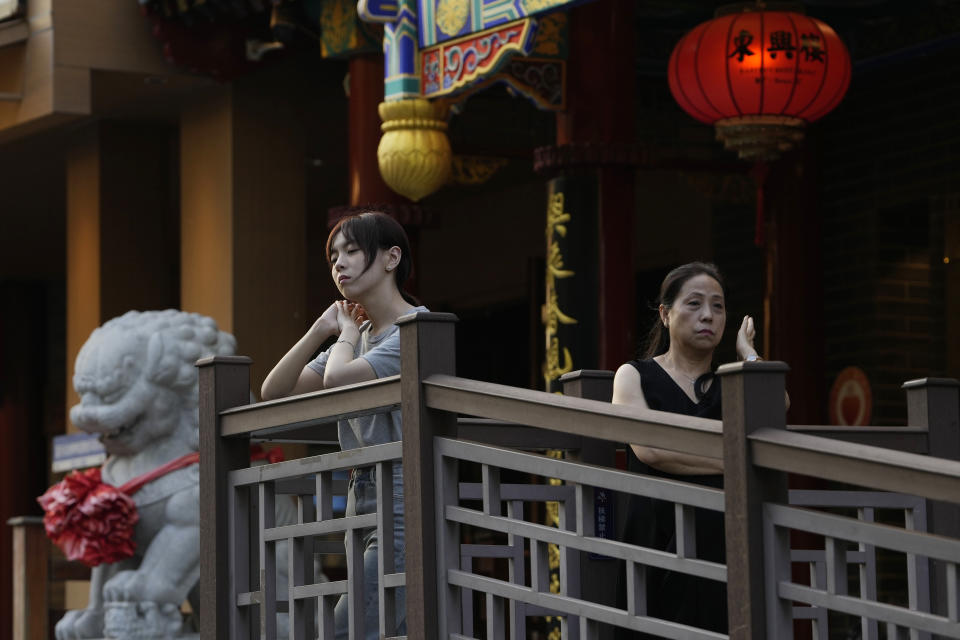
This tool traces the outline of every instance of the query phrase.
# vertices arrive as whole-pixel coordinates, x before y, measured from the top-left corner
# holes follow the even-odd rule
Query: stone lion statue
[[[234,354],[236,341],[230,334],[219,331],[213,319],[195,313],[167,310],[127,313],[109,321],[94,331],[77,356],[73,383],[81,401],[69,410],[72,423],[83,431],[98,434],[109,456],[101,471],[103,483],[119,487],[168,462],[198,451],[198,373],[194,364],[200,357]],[[58,640],[77,638],[162,638],[184,634],[180,605],[187,600],[198,611],[199,549],[199,464],[190,464],[148,482],[131,496],[139,516],[132,536],[137,548],[132,557],[109,564],[101,564],[92,570],[88,609],[69,611],[55,627]]]

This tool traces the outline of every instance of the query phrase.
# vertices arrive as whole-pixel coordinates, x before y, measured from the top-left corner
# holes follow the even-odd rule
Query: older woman
[[[721,419],[720,386],[712,372],[715,350],[723,335],[726,323],[725,293],[722,279],[715,265],[695,262],[676,267],[665,278],[661,287],[657,319],[651,328],[644,357],[624,364],[617,371],[614,380],[613,403],[714,419]],[[718,632],[727,633],[726,590],[722,583],[651,568],[647,572],[647,615]],[[628,447],[628,468],[635,472],[722,488],[722,460],[644,446],[639,433],[636,442]],[[628,507],[624,540],[642,546],[676,552],[674,507],[672,503],[632,495]],[[723,514],[697,509],[696,514],[697,558],[724,563]],[[759,359],[753,344],[755,333],[753,318],[745,315],[738,331],[736,350],[741,361]],[[621,630],[621,637],[637,638],[646,636]]]

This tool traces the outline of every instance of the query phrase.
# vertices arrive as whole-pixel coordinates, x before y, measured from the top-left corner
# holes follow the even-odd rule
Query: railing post
[[[771,598],[771,607],[765,607],[768,589],[776,589],[776,584],[765,584],[765,563],[776,565],[778,574],[789,570],[789,544],[778,544],[775,549],[764,549],[763,502],[787,504],[788,499],[786,474],[754,467],[750,458],[749,435],[760,428],[785,429],[785,374],[789,369],[785,363],[757,361],[724,364],[718,370],[722,385],[726,556],[728,571],[728,599],[729,633],[731,640],[763,640],[767,638],[789,640],[792,636],[790,603]]]
[[[438,587],[446,589],[443,561],[438,556],[434,470],[434,436],[456,437],[456,417],[453,413],[431,410],[426,406],[422,381],[433,374],[455,374],[455,314],[418,312],[401,317],[397,322],[400,327],[401,353],[401,385],[403,429],[404,504],[407,623],[407,637],[413,640],[433,640],[442,636],[438,631]]]
[[[564,374],[560,378],[564,395],[608,402],[612,401],[613,383],[613,372],[606,370],[578,370]]]
[[[612,398],[613,384],[613,372],[605,370],[578,370],[563,375],[560,379],[564,395],[606,402],[610,402]],[[615,462],[615,451],[619,443],[614,443],[598,439],[585,437],[582,441],[581,448],[576,455],[577,461],[611,467]]]
[[[9,519],[7,523],[13,530],[12,550],[13,570],[12,582],[13,592],[13,640],[46,640],[48,636],[48,576],[49,546],[45,535],[42,517],[22,516]]]
[[[605,488],[586,488],[578,494],[578,500],[585,496],[590,496],[591,504],[581,506],[582,517],[591,521],[578,523],[583,526],[586,535],[618,539],[617,514],[625,513],[626,496]],[[590,600],[611,606],[616,606],[616,581],[609,578],[611,570],[614,566],[612,558],[595,558],[586,553],[580,564],[580,575],[579,594],[591,594]],[[564,395],[608,402],[612,401],[613,383],[613,372],[605,370],[578,370],[563,375],[560,379]],[[607,467],[614,467],[617,446],[625,444],[584,437],[579,451],[573,457],[580,462]],[[581,638],[590,638],[594,640],[606,640],[613,637],[613,629],[605,626],[599,635],[589,633],[586,628],[581,629]],[[601,515],[608,529],[606,534],[599,530],[596,520]]]
[[[200,601],[202,613],[199,617],[201,640],[218,640],[230,637],[230,615],[236,603],[231,601],[235,590],[230,583],[229,551],[227,541],[231,524],[228,515],[228,495],[227,476],[230,471],[249,466],[249,441],[245,439],[225,439],[221,437],[220,412],[232,407],[248,404],[250,399],[249,368],[252,360],[241,356],[219,356],[200,359],[196,364],[199,370],[200,504]]]
[[[960,460],[960,382],[951,378],[925,378],[907,381],[902,386],[907,395],[908,426],[928,427],[928,455],[954,460]],[[960,537],[960,509],[954,504],[937,501],[927,501],[927,531],[955,538]],[[932,612],[946,616],[948,603],[946,568],[942,563],[931,563],[930,588]]]
[[[560,379],[564,395],[606,402],[610,402],[612,398],[613,384],[613,372],[605,370],[578,370],[563,375]],[[611,467],[615,464],[615,452],[618,444],[597,439],[584,437],[582,441],[581,448],[576,455],[577,461]]]

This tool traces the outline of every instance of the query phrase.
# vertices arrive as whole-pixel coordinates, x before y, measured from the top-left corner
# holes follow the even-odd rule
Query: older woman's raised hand
[[[743,319],[737,335],[736,348],[738,356],[741,360],[745,360],[751,355],[756,356],[757,352],[754,346],[754,340],[756,333],[753,317],[746,315]]]

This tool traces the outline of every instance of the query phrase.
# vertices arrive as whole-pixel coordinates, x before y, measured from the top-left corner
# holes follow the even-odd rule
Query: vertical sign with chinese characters
[[[546,390],[551,390],[552,385],[559,377],[573,370],[571,353],[569,347],[560,345],[558,330],[561,325],[575,325],[577,320],[560,309],[557,291],[557,281],[575,276],[575,271],[564,268],[564,259],[560,240],[567,237],[567,225],[571,219],[571,215],[565,211],[565,197],[563,191],[555,192],[551,191],[548,201],[546,232],[546,287],[545,302],[542,312],[546,340],[543,372]]]
[[[545,360],[542,369],[546,391],[559,391],[559,376],[575,369],[596,367],[598,350],[597,273],[597,218],[596,183],[593,176],[557,177],[550,181],[548,187],[546,226],[546,289],[542,317],[545,333]]]

